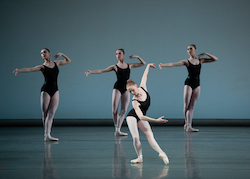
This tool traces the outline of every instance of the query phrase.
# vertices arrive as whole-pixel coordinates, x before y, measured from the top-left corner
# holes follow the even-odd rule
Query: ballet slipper
[[[129,134],[119,131],[117,131],[113,134],[116,136],[127,136]]]
[[[169,160],[166,154],[164,153],[160,153],[159,156],[163,161],[165,164],[169,164]]]
[[[141,163],[143,162],[143,158],[141,157],[139,157],[130,161],[132,164]]]
[[[45,135],[44,140],[45,141],[58,141],[60,139],[56,138],[55,138],[49,135]]]
[[[199,132],[199,129],[192,128],[191,126],[187,126],[186,128],[186,132]]]

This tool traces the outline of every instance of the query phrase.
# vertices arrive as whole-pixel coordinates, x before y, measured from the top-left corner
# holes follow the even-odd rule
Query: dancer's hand
[[[54,56],[55,59],[63,55],[63,53],[59,53]]]
[[[87,71],[83,74],[87,74],[86,75],[87,78],[90,73],[90,70]]]
[[[15,74],[16,77],[18,73],[18,69],[16,69],[12,72]]]
[[[162,63],[160,63],[159,66],[160,69],[162,69]]]
[[[167,123],[169,121],[165,119],[164,118],[163,120],[164,116],[162,116],[158,118],[157,121],[163,123]]]
[[[132,59],[133,58],[138,58],[140,57],[136,55],[132,55],[128,57]]]
[[[154,63],[149,63],[148,66],[154,68],[156,68]]]
[[[205,54],[207,53],[202,53],[198,55],[198,59],[200,59],[200,57],[207,55]]]

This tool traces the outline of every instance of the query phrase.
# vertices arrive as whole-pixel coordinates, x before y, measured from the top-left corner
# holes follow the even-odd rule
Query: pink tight
[[[128,116],[127,119],[127,123],[131,134],[133,139],[133,144],[138,157],[142,159],[142,149],[140,140],[139,135],[138,126],[140,130],[145,134],[150,145],[154,150],[160,154],[164,153],[156,141],[154,137],[154,135],[152,131],[148,121],[139,120],[138,123],[136,118],[131,116]]]
[[[121,134],[120,129],[123,123],[125,116],[130,100],[130,93],[127,91],[122,94],[121,94],[119,90],[115,89],[113,89],[112,98],[112,111],[114,124],[116,132],[115,134],[120,135],[127,135],[126,133],[122,133]],[[118,116],[118,110],[119,104],[121,101],[121,106],[120,113]]]
[[[51,129],[55,112],[56,112],[59,102],[59,91],[56,92],[52,97],[46,92],[42,91],[41,94],[41,107],[43,116],[44,134],[45,136],[49,136],[50,138]]]
[[[198,99],[200,95],[200,86],[199,86],[193,90],[192,89],[190,86],[186,85],[184,87],[184,108],[185,122],[184,129],[189,132],[197,132],[200,130],[192,128],[193,108],[194,109],[195,104]]]

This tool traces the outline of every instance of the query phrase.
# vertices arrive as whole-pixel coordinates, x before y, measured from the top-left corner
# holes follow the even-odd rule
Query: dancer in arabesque
[[[46,48],[45,48],[41,50],[41,56],[44,60],[44,64],[29,68],[16,69],[12,72],[16,75],[19,73],[33,72],[40,71],[43,73],[45,80],[44,84],[41,89],[41,107],[42,111],[43,119],[42,118],[44,129],[44,141],[58,141],[59,139],[51,136],[51,130],[54,116],[59,104],[59,94],[57,82],[58,75],[59,71],[58,66],[65,65],[71,62],[71,61],[65,54],[61,53],[55,54],[55,59],[61,56],[65,59],[63,60],[57,60],[53,62],[50,57],[51,55],[50,51]]]
[[[148,64],[145,70],[141,80],[140,86],[138,87],[136,83],[132,80],[131,79],[127,81],[127,86],[126,84],[127,89],[130,93],[134,95],[132,99],[132,104],[133,108],[128,114],[126,120],[131,134],[133,139],[133,143],[135,150],[137,154],[137,158],[132,160],[131,159],[131,163],[142,163],[143,161],[142,148],[140,140],[139,135],[138,127],[145,134],[150,145],[157,153],[158,151],[159,157],[164,161],[165,165],[169,163],[169,160],[167,156],[160,147],[156,141],[154,137],[154,135],[151,129],[149,122],[165,123],[168,122],[166,119],[163,119],[164,116],[157,118],[157,119],[146,116],[146,113],[150,105],[150,96],[147,90],[147,85],[146,87],[147,80],[147,76],[149,71],[149,67],[151,67],[155,68],[155,66],[153,63],[149,64]]]
[[[130,58],[136,58],[141,62],[139,63],[127,63],[124,61],[125,55],[124,49],[118,49],[116,52],[116,57],[118,61],[117,65],[112,65],[104,69],[93,70],[89,70],[85,72],[86,76],[90,74],[100,74],[106,72],[114,71],[116,73],[117,79],[116,83],[114,84],[112,96],[112,112],[115,130],[114,136],[127,136],[127,133],[121,132],[121,126],[122,126],[130,99],[130,95],[126,88],[126,81],[129,79],[130,75],[130,69],[142,66],[146,64],[143,59],[138,56],[134,55],[131,55]],[[121,106],[120,113],[118,116],[118,110],[119,104],[121,101]]]
[[[201,66],[204,62],[205,63],[213,62],[218,60],[218,58],[211,54],[207,53],[202,53],[198,55],[198,59],[195,55],[196,51],[196,45],[193,44],[188,46],[187,50],[188,56],[189,54],[189,59],[182,60],[178,62],[174,63],[166,63],[164,64],[160,63],[158,68],[162,69],[162,67],[186,66],[188,71],[188,76],[186,80],[185,79],[184,92],[184,113],[185,119],[184,130],[188,132],[198,132],[199,130],[192,127],[193,112],[195,104],[199,97],[201,88],[200,87],[200,76]],[[200,58],[206,55],[210,58]]]

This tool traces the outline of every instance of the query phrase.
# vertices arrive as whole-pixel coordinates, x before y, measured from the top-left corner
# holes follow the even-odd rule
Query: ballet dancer
[[[149,67],[151,67],[155,68],[155,66],[152,62],[151,64],[148,64],[145,70],[141,80],[140,86],[138,87],[133,80],[129,79],[127,83],[126,87],[129,92],[134,95],[132,99],[132,103],[133,109],[128,113],[127,118],[126,118],[129,129],[133,139],[133,144],[136,152],[138,156],[138,158],[131,160],[131,163],[142,163],[143,161],[141,142],[140,143],[138,128],[139,127],[141,131],[145,134],[150,145],[155,151],[159,153],[159,157],[163,160],[165,164],[169,164],[169,160],[167,156],[163,151],[158,144],[155,139],[149,123],[150,122],[155,122],[164,123],[169,122],[165,119],[163,119],[164,116],[160,117],[157,119],[146,116],[146,113],[150,105],[150,97],[147,91],[146,83],[147,81],[147,76],[149,71]]]
[[[57,79],[59,71],[58,66],[65,65],[71,62],[71,61],[65,54],[61,53],[59,53],[55,55],[55,59],[61,56],[64,57],[64,60],[57,60],[53,62],[51,59],[50,55],[51,55],[50,51],[46,48],[45,48],[41,50],[41,56],[44,60],[45,62],[41,65],[29,68],[16,69],[12,72],[16,75],[21,72],[23,73],[28,72],[33,72],[40,71],[43,73],[45,80],[44,84],[41,89],[41,105],[43,120],[42,118],[44,129],[44,141],[58,141],[59,139],[51,136],[51,129],[53,121],[53,119],[59,103],[59,93],[57,83]]]
[[[112,96],[112,112],[115,129],[115,131],[114,135],[117,136],[127,136],[127,133],[121,132],[120,129],[122,125],[129,103],[130,99],[130,95],[128,91],[126,89],[126,81],[129,79],[130,75],[130,69],[133,68],[142,66],[146,64],[143,59],[138,56],[134,55],[131,55],[130,58],[137,58],[141,62],[139,63],[125,63],[124,59],[125,55],[124,49],[118,49],[116,52],[116,57],[118,61],[117,65],[112,65],[106,68],[107,69],[95,70],[89,71],[91,70],[89,70],[85,72],[86,76],[90,74],[100,74],[106,72],[115,71],[117,78],[117,80],[115,84],[114,84]],[[120,101],[121,101],[121,108],[119,116],[118,114],[118,109]]]
[[[180,62],[172,63],[166,63],[164,64],[160,63],[158,68],[162,69],[162,67],[169,67],[182,66],[186,65],[188,72],[188,76],[185,82],[184,89],[184,113],[185,119],[184,130],[188,132],[198,132],[199,130],[192,127],[192,124],[193,112],[195,104],[199,97],[200,93],[200,78],[201,64],[204,63],[213,62],[218,60],[218,58],[208,53],[202,53],[198,55],[198,59],[195,55],[196,51],[196,45],[193,44],[188,46],[187,51],[188,55],[190,56],[189,59],[178,61]],[[200,58],[205,55],[209,57],[210,58]]]

